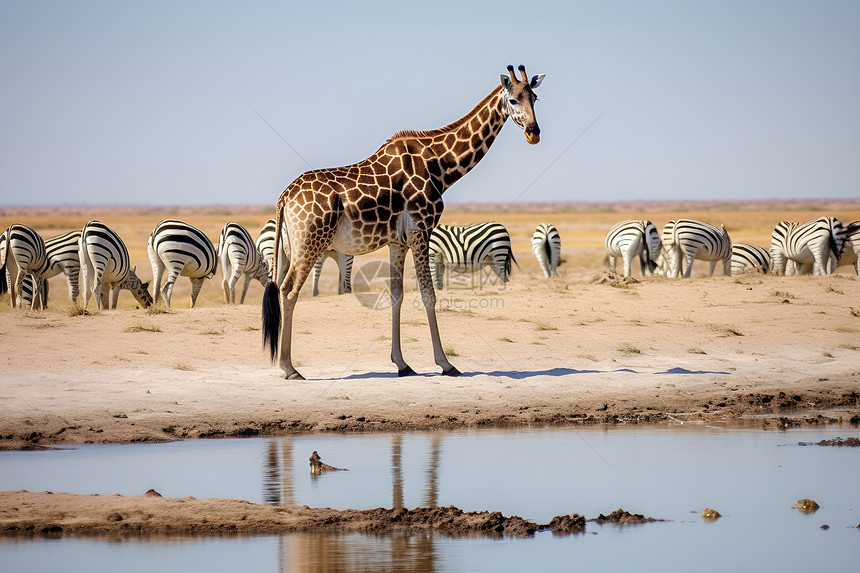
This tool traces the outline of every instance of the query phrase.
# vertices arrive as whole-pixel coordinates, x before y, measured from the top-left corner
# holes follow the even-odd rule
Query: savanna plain
[[[722,275],[707,276],[708,263],[696,262],[690,280],[640,276],[637,262],[630,280],[608,272],[603,239],[613,223],[630,218],[650,219],[660,229],[668,219],[685,217],[725,226],[733,239],[768,247],[774,224],[832,215],[846,223],[860,219],[860,200],[783,202],[617,203],[447,206],[442,223],[461,224],[497,220],[509,228],[516,260],[510,283],[499,285],[489,273],[450,277],[436,298],[443,347],[463,376],[445,378],[434,363],[426,317],[412,269],[408,265],[402,331],[404,357],[418,374],[399,379],[390,360],[391,324],[383,270],[388,251],[356,258],[352,276],[364,282],[363,292],[338,296],[334,262],[326,264],[317,298],[306,283],[297,306],[293,331],[293,360],[307,380],[286,381],[261,346],[261,284],[252,283],[244,305],[225,305],[220,272],[205,284],[195,309],[189,308],[190,284],[181,276],[174,291],[172,308],[141,309],[128,291],[121,293],[117,310],[83,312],[71,304],[63,275],[52,278],[48,310],[11,310],[7,295],[0,297],[0,449],[46,448],[64,444],[150,442],[182,439],[281,435],[291,433],[393,431],[417,429],[633,423],[686,424],[725,422],[773,430],[798,425],[839,425],[854,433],[860,423],[860,281],[850,265],[829,276]],[[229,220],[244,225],[254,238],[274,212],[270,206],[178,208],[0,208],[0,227],[24,222],[47,239],[97,219],[114,228],[124,240],[142,281],[152,277],[145,242],[159,220],[177,217],[203,230],[214,243]],[[118,529],[126,525],[105,521],[93,498],[3,491],[0,495],[0,531],[15,533],[57,523],[64,531]],[[559,277],[545,280],[530,249],[531,234],[540,222],[554,223],[563,238]],[[287,526],[248,520],[248,507],[225,499],[203,510],[235,525],[244,521],[250,531],[282,529]],[[150,515],[163,511],[164,523],[180,524],[180,502],[154,497],[103,499],[111,504],[145,504]],[[316,527],[318,516],[297,516],[292,528]]]

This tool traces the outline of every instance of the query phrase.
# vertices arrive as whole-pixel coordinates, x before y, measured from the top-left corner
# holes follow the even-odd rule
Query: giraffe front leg
[[[414,375],[414,371],[405,361],[402,354],[400,325],[402,304],[404,295],[403,286],[403,274],[405,258],[407,250],[407,246],[397,243],[390,243],[389,247],[390,253],[390,283],[389,287],[392,309],[392,340],[391,359],[398,369],[398,376]]]
[[[429,232],[425,233],[417,230],[411,233],[409,239],[409,246],[412,250],[414,263],[424,306],[427,314],[434,354],[435,361],[443,370],[443,375],[456,376],[462,374],[448,361],[441,344],[435,310],[436,298],[430,270],[429,249]]]

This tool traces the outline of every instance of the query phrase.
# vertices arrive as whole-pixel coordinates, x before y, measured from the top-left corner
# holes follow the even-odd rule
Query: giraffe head
[[[537,97],[533,90],[539,86],[546,74],[540,74],[533,76],[530,81],[522,64],[518,68],[522,79],[517,79],[512,65],[507,65],[508,75],[501,74],[502,96],[505,111],[524,132],[527,141],[531,144],[537,144],[540,140],[540,130],[535,116],[534,107]]]

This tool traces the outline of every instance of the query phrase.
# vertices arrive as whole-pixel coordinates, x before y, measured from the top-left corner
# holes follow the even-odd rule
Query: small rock
[[[146,492],[145,492],[144,496],[151,497],[163,497],[160,493],[155,490],[151,488]]]
[[[702,513],[701,516],[704,520],[709,521],[714,521],[720,518],[721,514],[717,511],[713,509],[709,508],[705,508]]]
[[[818,503],[810,499],[803,498],[799,500],[795,503],[793,507],[798,510],[804,513],[813,513],[817,511],[820,507]]]

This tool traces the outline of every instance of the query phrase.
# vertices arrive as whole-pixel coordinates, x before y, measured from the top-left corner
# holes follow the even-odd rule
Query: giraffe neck
[[[406,140],[407,148],[411,153],[418,151],[424,160],[436,188],[441,193],[469,172],[484,157],[508,118],[502,98],[502,89],[500,85],[489,94],[467,114],[449,125],[435,130],[420,132],[409,131],[396,134],[391,141]]]

